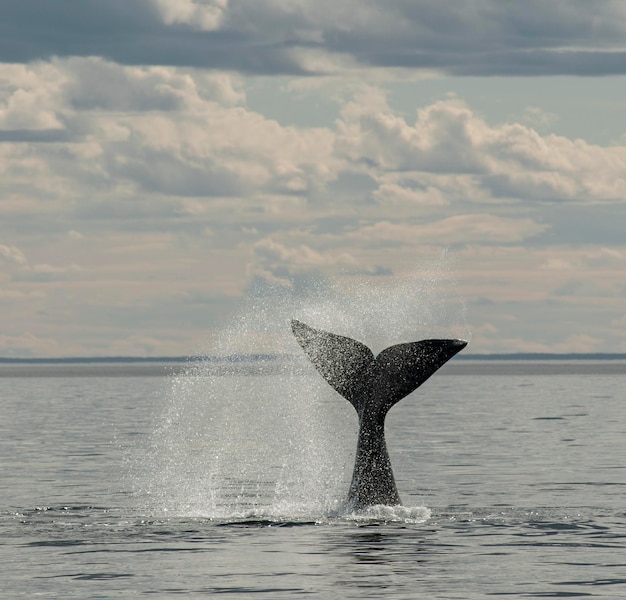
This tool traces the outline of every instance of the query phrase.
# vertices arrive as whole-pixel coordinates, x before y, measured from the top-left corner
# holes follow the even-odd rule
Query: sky
[[[325,290],[334,290],[334,310],[359,313],[401,295],[403,319],[416,306],[407,336],[414,339],[460,329],[472,353],[549,352],[626,352],[626,4],[621,0],[440,1],[436,0],[59,0],[0,0],[0,357],[135,356],[187,356],[262,298],[266,306],[286,297],[316,324],[313,307]]]

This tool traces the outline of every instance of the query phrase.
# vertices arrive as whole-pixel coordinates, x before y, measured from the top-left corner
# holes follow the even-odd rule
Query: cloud
[[[539,107],[533,106],[527,106],[524,111],[523,118],[524,123],[531,127],[538,128],[543,128],[559,118],[557,114],[552,113],[548,113]]]
[[[471,342],[477,345],[485,345],[489,344],[493,353],[509,353],[513,352],[526,353],[553,353],[557,354],[568,353],[592,353],[597,352],[602,342],[601,338],[584,334],[570,335],[558,341],[550,343],[537,342],[522,338],[517,338],[489,339],[489,336],[483,336],[480,332]]]
[[[625,333],[626,331],[626,313],[620,317],[612,321],[612,325],[619,329],[624,331]]]
[[[6,335],[0,334],[0,355],[4,357],[34,357],[57,356],[64,350],[54,338],[36,335],[32,333],[24,333],[19,335]]]
[[[440,189],[430,186],[423,189],[418,189],[408,186],[405,187],[396,183],[391,182],[387,183],[383,182],[373,193],[373,197],[379,202],[381,206],[398,207],[409,206],[414,210],[420,207],[444,206],[448,203],[445,196]]]
[[[185,197],[212,198],[306,197],[321,205],[330,185],[338,193],[354,193],[359,176],[366,185],[358,192],[381,206],[399,210],[455,208],[460,202],[491,203],[501,200],[616,202],[626,195],[626,146],[601,147],[555,135],[543,135],[518,123],[492,125],[457,98],[441,100],[418,109],[412,124],[391,109],[380,89],[364,87],[344,106],[334,127],[287,127],[245,108],[241,82],[228,76],[168,67],[136,67],[119,65],[97,58],[73,58],[19,67],[3,65],[0,74],[6,82],[0,90],[0,103],[10,106],[15,95],[45,89],[30,127],[41,127],[42,139],[15,139],[0,146],[4,172],[11,175],[1,186],[23,196],[76,199],[77,210],[85,215],[136,215],[138,219],[151,212],[166,219],[189,206],[181,201]],[[64,137],[49,145],[48,117],[61,126]],[[12,127],[19,119],[6,109],[6,125]],[[261,210],[272,210],[273,201],[268,201]],[[137,194],[154,195],[148,203]]]
[[[626,53],[623,42],[626,31],[626,12],[621,2],[614,0],[581,1],[561,0],[546,2],[535,0],[521,4],[484,0],[468,3],[436,3],[429,0],[398,0],[390,3],[377,0],[334,2],[327,0],[303,0],[299,2],[268,0],[138,0],[130,3],[122,0],[103,0],[54,6],[45,0],[22,0],[5,8],[0,26],[0,60],[8,62],[28,62],[56,56],[102,56],[121,64],[187,66],[261,74],[322,74],[359,66],[376,70],[403,69],[435,71],[458,75],[606,75],[626,72]]]
[[[302,193],[335,177],[338,162],[332,155],[332,134],[326,130],[302,130],[282,126],[257,114],[240,109],[214,105],[204,105],[200,111],[191,110],[172,118],[165,115],[148,114],[115,120],[129,131],[128,138],[114,141],[103,149],[103,169],[113,178],[127,180],[148,191],[175,196],[247,196],[254,192]]]
[[[300,194],[335,177],[339,162],[332,156],[333,135],[329,130],[283,127],[273,121],[237,105],[245,98],[234,79],[224,74],[211,74],[161,67],[127,67],[94,58],[74,58],[14,69],[12,65],[0,67],[0,75],[9,83],[4,86],[7,107],[21,90],[46,89],[45,100],[39,106],[42,115],[49,115],[66,130],[65,145],[20,147],[18,138],[0,150],[6,154],[5,168],[11,175],[14,186],[20,180],[25,189],[45,183],[46,190],[31,190],[32,194],[49,195],[57,189],[65,198],[81,191],[70,189],[80,183],[90,190],[90,200],[81,200],[78,206],[98,207],[103,192],[123,198],[125,207],[111,212],[127,213],[140,204],[137,199],[129,200],[129,195],[139,190],[162,195],[215,197],[244,196],[261,191]],[[31,127],[42,126],[42,136],[48,136],[48,122],[35,116]]]
[[[410,225],[380,221],[374,225],[361,228],[348,234],[347,238],[366,245],[393,245],[404,244],[413,246],[417,244],[424,245],[434,244],[447,245],[464,244],[479,242],[483,244],[500,243],[518,243],[545,231],[548,227],[526,218],[507,218],[484,214],[468,214],[466,215],[457,215],[423,225]]]
[[[228,0],[205,0],[202,2],[191,0],[155,0],[155,4],[161,13],[164,23],[168,25],[177,24],[184,24],[200,30],[211,31],[219,29],[224,19],[228,6]]]
[[[74,108],[84,110],[133,111],[174,111],[196,106],[208,101],[212,101],[224,104],[240,104],[245,98],[244,94],[238,89],[239,83],[238,79],[225,73],[193,72],[183,69],[150,66],[122,67],[118,64],[96,57],[85,57],[51,62],[61,71],[67,73],[70,82],[64,91],[68,103]]]
[[[66,266],[57,266],[43,263],[31,266],[19,271],[13,276],[13,280],[17,282],[35,282],[42,283],[49,282],[64,281],[71,277],[72,274],[80,272],[81,268],[77,265],[73,264]]]
[[[0,129],[8,131],[39,131],[49,136],[56,131],[66,129],[72,130],[77,134],[85,133],[76,116],[85,112],[102,111],[133,113],[150,111],[169,112],[198,109],[208,102],[230,105],[239,104],[245,99],[237,79],[224,73],[189,72],[184,69],[122,66],[99,57],[77,57],[30,64],[0,64]]]
[[[21,250],[13,245],[0,245],[0,264],[3,263],[9,267],[12,273],[11,280],[15,282],[45,282],[60,281],[64,280],[73,273],[77,273],[81,270],[79,266],[75,264],[64,266],[57,266],[43,263],[31,265]],[[4,296],[9,297],[12,291],[17,296],[25,295],[15,290],[6,289]]]
[[[29,264],[26,258],[20,249],[12,245],[6,245],[0,244],[0,260],[7,264],[12,265],[23,266]]]
[[[460,186],[464,196],[468,183],[475,189],[477,182],[484,193],[471,195],[487,200],[484,192],[494,198],[530,199],[538,201],[620,201],[626,194],[626,146],[602,147],[556,135],[541,136],[537,131],[519,124],[491,125],[458,99],[441,100],[418,110],[415,124],[408,123],[390,109],[379,90],[371,89],[359,94],[345,106],[338,124],[338,148],[352,163],[360,163],[378,179],[391,172],[404,172],[407,179],[413,178],[422,187],[432,187],[436,177],[447,186]],[[378,195],[384,197],[382,190]]]
[[[321,253],[303,244],[295,246],[288,246],[267,237],[255,243],[252,249],[253,253],[253,258],[248,267],[250,273],[254,278],[263,280],[270,284],[286,287],[291,287],[295,281],[305,279],[322,279],[328,272],[329,268],[334,269],[338,267],[353,267],[357,264],[352,256],[345,252],[333,253],[327,252]]]
[[[14,64],[1,64],[0,69],[0,129],[11,131],[31,131],[40,130],[47,132],[63,129],[62,106],[63,101],[60,91],[67,82],[67,78],[63,72],[51,65],[42,65],[34,69],[26,65]]]
[[[484,349],[505,351],[500,339],[518,343],[590,345],[573,333],[604,340],[607,348],[619,348],[618,329],[610,323],[623,317],[623,202],[626,192],[626,146],[602,147],[562,135],[545,134],[519,122],[495,122],[455,96],[420,103],[412,116],[400,112],[382,90],[358,84],[349,100],[340,100],[339,116],[324,126],[286,125],[248,107],[255,82],[231,74],[184,67],[119,64],[103,57],[74,57],[21,65],[0,65],[0,140],[0,253],[3,306],[14,304],[5,334],[15,341],[29,329],[60,344],[45,351],[110,353],[114,348],[157,353],[153,341],[160,336],[166,353],[183,353],[191,333],[219,323],[255,284],[299,297],[311,292],[313,281],[375,279],[385,285],[400,278],[422,258],[440,255],[442,246],[452,246],[458,264],[460,292],[471,309],[472,323],[490,323],[499,330],[496,337],[486,327],[474,341]],[[293,35],[315,46],[325,40],[323,5],[311,16],[309,4],[276,3],[273,9],[309,25]],[[165,16],[151,4],[153,26],[193,35],[222,33],[230,27],[239,3],[230,1],[213,31],[192,30],[182,20],[165,26]],[[277,110],[291,99],[291,92],[276,88]],[[33,119],[28,123],[18,99],[25,98]],[[383,31],[395,14],[392,10],[377,26]],[[575,323],[556,325],[566,311]],[[126,10],[148,9],[145,1]],[[359,13],[366,26],[371,16]]]

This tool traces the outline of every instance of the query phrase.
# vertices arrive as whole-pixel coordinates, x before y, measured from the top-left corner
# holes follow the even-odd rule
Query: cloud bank
[[[615,143],[602,145],[548,130],[546,113],[530,105],[518,119],[494,119],[454,93],[416,99],[410,112],[400,110],[383,82],[421,76],[572,74],[590,76],[623,73],[626,11],[619,2],[531,2],[522,7],[502,2],[397,2],[161,1],[66,3],[25,0],[7,7],[0,26],[0,183],[0,309],[3,315],[0,355],[189,354],[194,334],[222,326],[250,288],[306,293],[308,282],[331,277],[348,285],[369,280],[391,288],[447,248],[454,257],[454,271],[441,286],[465,302],[474,352],[549,351],[625,351],[624,311],[626,252],[622,232],[626,191],[626,138],[616,125]],[[300,98],[334,103],[336,114],[319,126],[270,117],[250,100],[261,80],[277,80],[272,100],[287,108]]]
[[[367,69],[392,68],[440,72],[451,75],[582,75],[589,76],[623,74],[626,70],[626,9],[620,0],[560,0],[505,3],[495,0],[457,1],[437,3],[427,0],[350,0],[339,3],[326,0],[277,1],[273,0],[99,0],[88,2],[25,0],[4,7],[0,30],[0,61],[22,63],[58,56],[100,56],[121,64],[182,66],[269,75],[305,75],[341,72],[357,67]]]

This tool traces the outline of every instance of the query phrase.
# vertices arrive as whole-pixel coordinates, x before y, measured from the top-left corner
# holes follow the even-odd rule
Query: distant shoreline
[[[147,357],[126,357],[122,356],[114,357],[74,357],[52,358],[0,357],[0,364],[122,364],[145,363],[195,363],[200,362],[223,363],[233,363],[288,360],[294,360],[291,355],[272,355],[255,354],[251,355],[213,356]],[[511,353],[507,354],[464,354],[456,356],[454,361],[529,361],[564,360],[588,360],[603,361],[626,360],[626,353]]]

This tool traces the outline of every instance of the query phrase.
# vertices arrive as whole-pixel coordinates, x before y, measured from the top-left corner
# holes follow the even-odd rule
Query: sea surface
[[[352,407],[305,366],[283,368],[236,365],[229,368],[171,365],[0,365],[0,598],[133,598],[137,597],[322,598],[458,599],[499,598],[626,598],[626,363],[619,361],[452,361],[388,414],[387,442],[404,507],[376,507],[366,514],[351,514],[342,505],[349,483],[356,440],[356,417]]]

